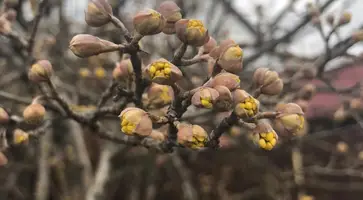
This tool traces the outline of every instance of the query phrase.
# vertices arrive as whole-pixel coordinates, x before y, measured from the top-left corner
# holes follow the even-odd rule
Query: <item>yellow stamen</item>
[[[260,139],[259,141],[259,145],[261,148],[265,148],[266,147],[266,143],[264,139]]]

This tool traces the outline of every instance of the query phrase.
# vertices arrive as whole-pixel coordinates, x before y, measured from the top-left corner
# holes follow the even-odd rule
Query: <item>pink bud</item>
[[[85,12],[85,20],[88,25],[94,27],[99,27],[104,25],[110,22],[111,18],[113,14],[112,11],[112,7],[108,4],[106,0],[90,0],[88,4],[87,9]]]
[[[99,38],[88,34],[79,34],[75,36],[74,36],[70,42],[69,49],[77,56],[83,58],[92,56],[97,55],[101,53],[116,51],[120,49],[120,46],[112,42],[105,40]]]
[[[217,91],[217,90],[207,87],[201,87],[197,92],[196,91],[192,97],[192,101],[191,99],[193,105],[199,108],[206,108],[208,109],[213,108],[213,105],[216,101],[219,95]]]
[[[175,24],[176,33],[178,37],[182,42],[192,46],[200,47],[201,46],[208,42],[210,38],[208,32],[208,31],[204,26],[202,22],[202,21],[194,19],[182,19],[178,21]]]
[[[53,71],[52,64],[47,60],[40,60],[31,66],[31,67],[28,74],[30,80],[37,83],[47,81],[49,80],[53,73]]]
[[[163,85],[170,85],[181,79],[183,75],[179,68],[174,65],[165,59],[161,58],[153,62],[146,67],[144,71],[147,78],[151,80],[153,82]]]
[[[134,27],[137,32],[142,35],[154,35],[160,33],[164,29],[166,21],[164,17],[158,12],[152,9],[148,9],[141,11],[134,16],[133,21]]]
[[[136,135],[144,137],[150,135],[152,131],[152,122],[148,115],[144,110],[134,107],[130,107],[125,109],[121,112],[119,116],[120,118],[120,122],[121,130],[124,134],[131,135]]]

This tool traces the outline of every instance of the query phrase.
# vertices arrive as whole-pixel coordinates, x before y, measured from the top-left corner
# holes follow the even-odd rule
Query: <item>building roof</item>
[[[317,80],[312,80],[311,83],[315,84],[321,92],[317,92],[311,100],[308,108],[306,114],[307,118],[318,118],[323,117],[332,118],[334,113],[342,103],[341,98],[338,94],[333,92],[325,91],[323,90],[328,87],[321,81]],[[328,72],[327,74],[333,82],[332,81],[333,86],[339,89],[345,89],[353,87],[358,83],[363,80],[363,63],[357,63],[351,65],[339,68]]]

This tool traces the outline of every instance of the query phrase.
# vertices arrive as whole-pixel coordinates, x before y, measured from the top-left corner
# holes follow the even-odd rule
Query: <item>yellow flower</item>
[[[124,109],[119,116],[121,120],[120,122],[121,130],[124,134],[129,135],[148,136],[151,134],[152,130],[152,122],[147,113],[143,110],[138,108],[132,107]]]
[[[179,68],[174,65],[168,61],[164,59],[158,59],[149,65],[145,68],[146,74],[150,80],[156,83],[164,85],[168,85],[173,84],[177,81],[182,77],[182,73]]]
[[[46,111],[43,105],[37,103],[33,103],[26,107],[23,112],[23,117],[26,123],[31,124],[37,124],[41,123],[44,119],[45,117]]]
[[[213,105],[219,96],[219,95],[218,91],[212,88],[206,87],[201,87],[198,91],[194,93],[191,100],[193,105],[200,108],[206,108],[208,109],[213,108]]]
[[[79,75],[83,78],[85,78],[90,77],[91,73],[91,71],[87,68],[80,68],[79,71]]]
[[[204,147],[206,143],[208,135],[204,129],[201,126],[182,123],[177,126],[178,129],[177,138],[178,143],[187,147],[194,149],[198,149]]]
[[[175,27],[178,38],[183,42],[190,45],[198,47],[203,45],[208,42],[210,38],[207,30],[201,20],[191,19],[181,19],[175,23]]]
[[[147,9],[142,11],[141,11],[134,16],[133,21],[134,27],[137,32],[142,35],[154,35],[160,33],[163,29],[165,25],[166,21],[164,17],[158,12],[152,9]]]
[[[261,148],[268,151],[273,149],[276,145],[278,140],[278,136],[271,126],[270,124],[263,122],[259,121],[255,129],[253,131],[253,138],[255,143]]]
[[[94,73],[95,75],[98,79],[102,79],[106,77],[106,70],[102,67],[97,67],[94,69]]]
[[[16,129],[14,130],[13,139],[13,143],[17,145],[18,144],[20,144],[28,141],[29,137],[29,134],[20,129]]]
[[[233,97],[236,105],[235,107],[235,111],[236,115],[242,118],[252,117],[256,115],[258,113],[259,109],[259,101],[253,97],[245,91],[240,89],[238,89],[233,92]]]
[[[277,106],[276,110],[279,114],[277,116],[275,120],[275,127],[276,129],[279,133],[280,134],[284,136],[289,136],[294,135],[298,132],[304,128],[305,121],[304,116],[304,114],[300,106],[294,103],[289,103],[287,104],[281,104]]]

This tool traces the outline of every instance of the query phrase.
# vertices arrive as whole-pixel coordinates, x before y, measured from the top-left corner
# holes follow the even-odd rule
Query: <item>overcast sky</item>
[[[233,4],[237,11],[244,15],[248,19],[255,24],[257,19],[253,9],[258,4],[263,5],[263,12],[265,15],[265,23],[268,23],[268,20],[272,20],[283,9],[284,9],[290,0],[232,0]],[[313,56],[323,52],[324,48],[323,42],[318,32],[310,25],[301,30],[290,46],[287,47],[293,53],[304,56]],[[340,35],[344,38],[349,36],[353,30],[356,30],[359,25],[363,24],[363,0],[336,0],[325,13],[334,13],[338,15],[344,10],[350,11],[353,15],[351,23],[339,30]],[[305,0],[296,0],[294,8],[296,12],[288,14],[281,23],[280,26],[288,30],[302,19],[301,18],[304,14],[307,2],[319,2],[322,4],[328,0],[317,0],[313,1]],[[239,25],[236,26],[237,23],[233,17],[228,17],[224,24],[225,28],[229,30],[231,37],[238,42],[246,41],[250,42],[253,38],[243,26]],[[84,11],[87,5],[88,0],[67,0],[65,5],[67,14],[68,16],[73,17],[80,22],[84,22]],[[200,11],[201,15],[205,15],[208,8],[215,1],[211,0],[200,0],[199,4],[202,4]],[[350,49],[350,53],[354,53],[361,52],[363,49],[362,45],[359,44]],[[323,26],[326,32],[329,32],[329,27],[323,22]],[[127,12],[134,13],[133,9],[127,9]],[[196,16],[203,20],[206,16]],[[336,38],[333,37],[332,43],[336,42]],[[142,0],[145,1],[155,1],[153,0]],[[184,0],[187,4],[189,0]],[[213,20],[218,20],[218,14],[216,19]]]

